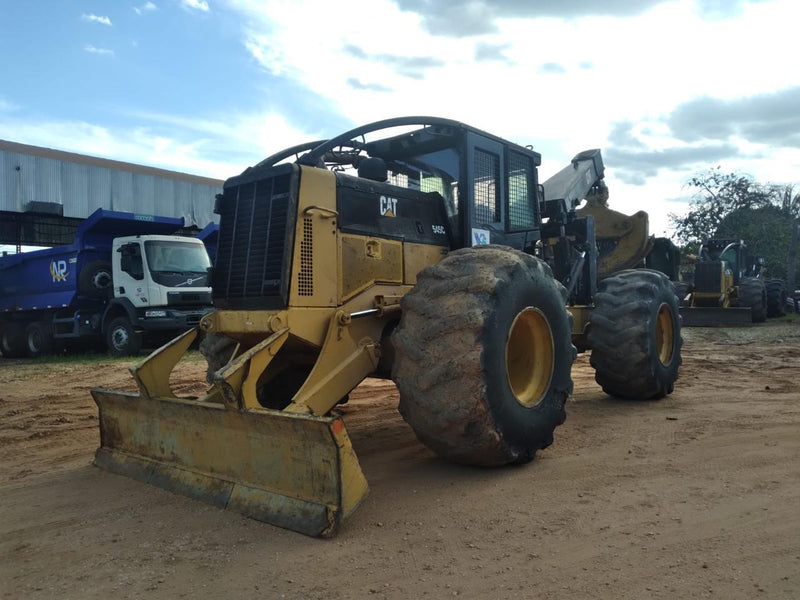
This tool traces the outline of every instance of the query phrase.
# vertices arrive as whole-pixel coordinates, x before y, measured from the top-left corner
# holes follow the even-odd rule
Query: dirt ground
[[[568,421],[557,430],[555,443],[527,466],[492,470],[454,466],[438,459],[419,443],[396,411],[397,393],[392,383],[369,379],[351,395],[344,418],[370,485],[370,496],[333,540],[311,539],[99,470],[89,464],[98,443],[96,408],[88,392],[94,386],[133,388],[123,360],[0,361],[0,597],[5,598],[284,598],[295,599],[406,598],[740,598],[800,599],[800,319],[739,329],[685,329],[684,361],[675,392],[665,400],[639,403],[609,399],[595,383],[586,354],[574,366],[575,394],[568,404]],[[180,366],[174,384],[185,393],[198,392],[204,366],[196,356]]]

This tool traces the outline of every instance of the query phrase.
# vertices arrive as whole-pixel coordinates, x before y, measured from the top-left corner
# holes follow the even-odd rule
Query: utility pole
[[[792,218],[792,228],[790,238],[789,247],[787,253],[787,290],[789,294],[793,294],[796,287],[796,282],[795,277],[797,261],[798,241],[798,235],[800,231],[800,219],[796,218]]]

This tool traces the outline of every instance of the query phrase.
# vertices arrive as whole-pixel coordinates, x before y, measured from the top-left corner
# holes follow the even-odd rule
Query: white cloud
[[[93,14],[83,14],[81,19],[91,22],[102,24],[108,26],[112,26],[112,23],[109,17],[105,16],[100,16]]]
[[[236,175],[274,152],[301,142],[320,138],[319,132],[306,132],[292,126],[279,114],[229,114],[193,119],[175,115],[141,112],[127,112],[126,116],[132,117],[144,124],[131,128],[123,127],[104,127],[82,121],[52,121],[33,124],[10,119],[0,119],[0,128],[4,138],[16,142],[46,147],[221,179]]]
[[[198,10],[204,12],[209,12],[210,8],[208,2],[205,0],[181,0],[181,4],[185,7],[191,9]]]
[[[9,138],[17,142],[54,148],[53,140],[64,140],[56,149],[139,164],[158,167],[212,177],[227,177],[238,172],[234,166],[205,160],[197,142],[185,142],[152,133],[145,128],[137,128],[132,130],[112,129],[85,122],[65,121],[54,121],[34,125],[16,124],[11,122],[1,123]]]
[[[240,160],[237,172],[260,161],[267,156],[290,146],[324,137],[322,132],[304,130],[291,125],[284,117],[274,112],[256,113],[232,113],[195,118],[169,114],[139,111],[125,111],[126,115],[148,124],[150,128],[167,126],[169,130],[204,147],[206,153],[213,153],[221,155],[236,155]],[[228,165],[229,161],[223,161],[220,165]]]
[[[392,0],[351,0],[345,12],[338,3],[309,0],[227,0],[228,5],[242,14],[245,49],[272,75],[292,79],[322,97],[322,101],[357,124],[394,116],[423,113],[454,118],[522,144],[530,144],[543,154],[542,180],[557,171],[582,149],[607,147],[612,125],[620,121],[657,122],[679,105],[704,94],[725,99],[764,93],[800,84],[793,60],[800,4],[794,0],[775,0],[743,5],[741,15],[713,24],[702,18],[692,0],[669,0],[633,18],[597,17],[564,19],[499,18],[497,33],[466,39],[431,35],[424,29],[421,14],[400,10]],[[691,171],[707,167],[701,161],[676,173],[667,168],[645,178],[646,187],[625,184],[614,178],[614,165],[607,164],[612,207],[630,214],[642,208],[642,195],[646,193],[653,231],[665,231],[669,208],[660,200],[684,196],[683,184]],[[400,58],[412,59],[423,55],[446,63],[415,70],[416,78],[398,68]],[[504,60],[475,61],[477,44],[503,48]],[[666,133],[654,130],[649,139],[653,150],[668,148],[672,141]],[[787,180],[800,179],[796,161],[783,163]],[[540,71],[549,64],[561,66],[562,73]],[[766,168],[766,160],[753,165]]]
[[[149,1],[139,7],[134,7],[133,10],[139,15],[149,12],[157,10],[157,5],[154,3]]]
[[[113,57],[115,55],[114,51],[109,49],[101,48],[96,47],[91,44],[87,44],[84,48],[85,51],[91,53],[100,55],[111,56]]]
[[[655,176],[640,170],[645,186],[628,184],[621,165],[608,162],[624,144],[612,136],[614,123],[633,122],[638,140],[655,155],[675,149],[677,142],[663,120],[677,107],[701,96],[730,100],[800,85],[800,72],[794,68],[796,25],[800,20],[800,3],[795,0],[768,0],[742,6],[742,14],[711,24],[698,13],[694,0],[666,0],[632,18],[594,17],[564,19],[496,18],[497,32],[469,38],[435,36],[425,29],[422,14],[400,10],[394,0],[348,0],[346,11],[340,3],[315,0],[217,0],[238,13],[244,50],[269,73],[319,96],[326,109],[358,124],[395,116],[424,113],[457,119],[537,150],[543,154],[541,181],[557,172],[581,149],[604,148],[612,208],[631,214],[642,209],[649,212],[652,233],[667,231],[667,212],[681,210],[687,176],[708,166],[699,161],[670,167],[658,162]],[[95,128],[86,123],[52,123],[35,130],[15,129],[29,143],[48,144],[48,140],[69,140],[70,150],[224,178],[282,148],[340,132],[304,130],[279,113],[200,115],[193,117],[148,113],[131,114],[145,125],[132,130]],[[743,153],[722,168],[743,169],[764,181],[800,181],[800,151],[754,145],[751,140],[730,139]],[[178,0],[184,9],[210,13],[208,0]],[[137,14],[156,9],[155,4],[138,0]],[[113,56],[113,51],[88,45],[85,51]],[[13,123],[0,121],[0,130],[8,131]],[[81,132],[75,141],[72,130]]]

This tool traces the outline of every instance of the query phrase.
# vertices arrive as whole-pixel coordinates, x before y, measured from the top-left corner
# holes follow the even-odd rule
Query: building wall
[[[187,225],[201,228],[217,218],[213,213],[215,195],[222,192],[222,181],[188,174],[26,145],[0,140],[0,211],[23,213],[31,209],[30,202],[54,203],[62,207],[63,217],[86,218],[97,208],[184,218]]]

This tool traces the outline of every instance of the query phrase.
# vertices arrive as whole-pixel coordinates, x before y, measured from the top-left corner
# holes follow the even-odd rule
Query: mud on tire
[[[437,264],[419,272],[416,286],[402,300],[402,318],[392,337],[396,354],[392,376],[400,392],[399,410],[420,440],[438,455],[456,462],[487,466],[531,461],[536,451],[552,444],[554,429],[566,419],[564,404],[573,388],[570,371],[576,352],[571,342],[572,317],[565,309],[562,286],[554,280],[550,269],[544,262],[524,253],[495,245],[456,250]],[[531,340],[550,339],[548,344],[528,344]]]
[[[748,277],[741,280],[739,288],[739,305],[743,307],[751,307],[752,322],[757,323],[764,322],[767,317],[767,292],[764,280]]]
[[[634,269],[620,272],[599,282],[594,308],[590,316],[588,337],[593,350],[589,362],[595,369],[595,379],[607,394],[628,399],[659,399],[672,392],[681,362],[681,319],[674,289],[668,278],[660,272],[647,269]]]

